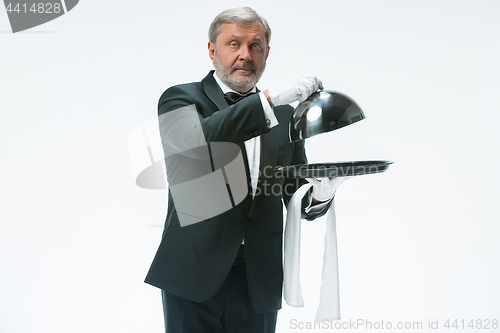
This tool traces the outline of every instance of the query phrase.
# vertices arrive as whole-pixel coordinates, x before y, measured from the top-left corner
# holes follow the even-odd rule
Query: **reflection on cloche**
[[[351,124],[365,118],[365,116],[363,112],[354,100],[342,93],[333,91],[322,91],[313,94],[306,100],[298,105],[292,115],[289,129],[290,141],[296,141],[305,139],[323,133],[335,130]]]

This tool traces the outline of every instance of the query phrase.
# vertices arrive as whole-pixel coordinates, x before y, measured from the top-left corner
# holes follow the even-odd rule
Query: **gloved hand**
[[[331,199],[334,195],[341,184],[345,181],[349,179],[353,178],[353,176],[348,176],[346,177],[320,178],[319,180],[315,178],[306,178],[307,181],[313,185],[312,197],[319,201],[327,201]]]
[[[323,90],[323,85],[321,81],[315,77],[303,76],[295,76],[286,82],[282,84],[268,89],[268,93],[271,100],[272,105],[276,106],[288,104],[297,101],[301,102],[305,101],[308,97],[319,89]]]

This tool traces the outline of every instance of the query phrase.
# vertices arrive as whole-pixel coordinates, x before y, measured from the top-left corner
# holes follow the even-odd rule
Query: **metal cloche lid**
[[[296,141],[305,139],[323,133],[332,131],[349,125],[365,118],[364,113],[354,100],[342,93],[328,90],[314,93],[306,100],[298,105],[292,115],[289,129],[290,141]]]

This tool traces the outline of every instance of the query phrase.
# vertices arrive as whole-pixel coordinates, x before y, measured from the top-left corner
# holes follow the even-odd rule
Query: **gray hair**
[[[256,22],[261,22],[264,28],[267,45],[268,47],[270,42],[271,36],[271,30],[265,18],[257,14],[254,10],[249,7],[239,7],[226,10],[217,15],[212,22],[209,29],[209,41],[215,45],[217,37],[220,34],[222,25],[226,23],[241,24],[250,24]]]

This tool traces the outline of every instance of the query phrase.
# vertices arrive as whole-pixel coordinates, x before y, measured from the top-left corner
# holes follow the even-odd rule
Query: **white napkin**
[[[300,251],[301,217],[301,202],[302,198],[312,185],[308,183],[300,187],[294,194],[288,203],[284,239],[284,298],[288,305],[295,307],[303,307],[304,305],[300,280]]]
[[[309,184],[303,184],[292,197],[288,205],[284,241],[284,297],[287,304],[293,307],[304,307],[304,302],[302,296],[302,291],[300,281],[300,245],[301,223],[301,201],[306,192],[313,185]],[[315,321],[320,322],[324,320],[330,321],[340,319],[340,306],[339,291],[338,270],[337,247],[335,210],[334,210],[333,201],[328,213],[326,228],[322,275],[322,283],[320,295],[320,303],[317,310]]]

